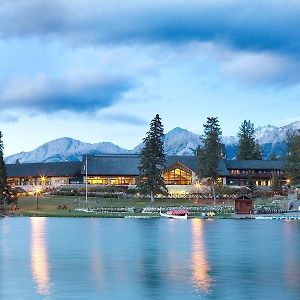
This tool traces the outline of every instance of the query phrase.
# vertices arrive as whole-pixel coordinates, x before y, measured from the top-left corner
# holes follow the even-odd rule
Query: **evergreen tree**
[[[254,177],[254,171],[252,170],[251,169],[248,173],[248,179],[247,186],[249,189],[251,193],[252,195],[256,189],[256,185]]]
[[[221,130],[219,123],[218,118],[214,117],[208,117],[205,125],[204,123],[204,135],[202,136],[202,140],[203,146],[201,147],[199,146],[197,150],[197,157],[199,178],[209,178],[211,185],[212,190],[214,199],[214,201],[216,200],[215,191],[215,184],[218,177],[218,164],[222,157]]]
[[[273,192],[280,193],[282,191],[281,186],[280,178],[279,178],[278,174],[274,173],[273,176],[272,180],[272,184],[271,187]]]
[[[151,121],[150,126],[150,130],[148,131],[146,136],[143,140],[144,146],[140,154],[141,157],[139,167],[140,176],[138,185],[142,195],[150,195],[152,203],[156,194],[167,194],[167,189],[164,183],[162,172],[164,170],[166,161],[165,156],[163,139],[164,141],[164,131],[161,119],[157,113],[155,118]]]
[[[7,189],[7,180],[6,169],[4,161],[3,151],[4,147],[3,148],[2,133],[0,130],[0,203],[3,204],[6,199]]]
[[[287,144],[288,154],[286,159],[285,170],[290,180],[291,184],[295,185],[300,183],[300,129],[296,132],[288,135],[287,142]]]
[[[238,135],[239,139],[238,150],[237,159],[241,160],[245,160],[260,159],[262,157],[259,145],[255,143],[254,128],[254,124],[249,121],[244,120],[239,129],[239,131]]]
[[[270,157],[270,160],[277,160],[278,159],[277,155],[273,150]]]
[[[262,160],[262,154],[261,149],[259,143],[256,143],[255,146],[253,154],[253,156],[252,156],[254,160]]]

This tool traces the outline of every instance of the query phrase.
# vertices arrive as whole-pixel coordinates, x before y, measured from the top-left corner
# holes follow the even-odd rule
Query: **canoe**
[[[163,217],[175,219],[187,219],[188,217],[188,213],[186,210],[183,214],[182,211],[178,212],[179,211],[169,211],[166,213],[162,213],[160,210],[160,216]]]

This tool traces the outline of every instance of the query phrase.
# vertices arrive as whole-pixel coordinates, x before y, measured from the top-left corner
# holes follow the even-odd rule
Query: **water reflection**
[[[198,290],[203,293],[208,293],[210,290],[212,282],[212,279],[209,274],[210,268],[206,255],[204,243],[203,228],[203,220],[199,219],[191,219],[192,227],[192,239],[193,243],[192,252],[192,272],[193,280]]]
[[[91,232],[91,236],[95,239],[92,243],[91,250],[91,270],[98,287],[101,288],[104,286],[105,281],[105,277],[103,271],[104,271],[104,267],[102,262],[101,251],[100,247],[98,243],[100,236],[101,238],[100,225],[99,220],[95,219],[93,220],[92,221]]]
[[[31,218],[31,267],[33,280],[36,282],[37,288],[37,293],[43,295],[50,295],[50,282],[49,267],[47,249],[46,245],[45,236],[46,218],[37,217],[35,218]]]
[[[295,240],[295,233],[294,235],[295,225],[296,225],[294,221],[286,221],[285,224],[284,228],[285,238],[285,247],[286,245],[285,254],[285,261],[286,259],[285,268],[286,266],[285,275],[286,279],[289,285],[294,288],[300,291],[299,283],[300,273],[300,266],[298,249],[299,245],[299,240],[296,238]]]

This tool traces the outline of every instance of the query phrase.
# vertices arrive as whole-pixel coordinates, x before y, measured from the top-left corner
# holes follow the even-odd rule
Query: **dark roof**
[[[140,159],[138,155],[96,155],[94,156],[87,156],[88,164],[88,175],[114,175],[135,176],[139,174],[138,166]],[[81,173],[85,175],[85,155],[82,161]]]
[[[227,169],[232,169],[259,170],[282,170],[284,169],[285,161],[281,160],[226,160],[225,163],[227,167]]]
[[[10,164],[6,164],[7,174],[8,177],[29,177],[50,176],[57,176],[61,177],[66,176],[75,176],[80,174],[82,162],[53,162],[49,163],[32,163]]]
[[[41,163],[33,163],[11,164],[6,165],[8,177],[37,177],[45,175],[46,176],[60,176],[75,177],[85,173],[84,164],[85,166],[85,157],[83,157],[83,162],[63,162]],[[138,168],[140,160],[140,155],[88,155],[88,175],[100,175],[133,176],[137,176],[139,172]],[[219,162],[218,171],[220,176],[225,176],[229,175],[228,169],[269,170],[280,170],[284,169],[285,161],[248,160],[222,160]],[[195,156],[166,156],[166,168],[177,163],[178,162],[197,173],[197,160]]]
[[[88,160],[88,175],[113,175],[132,176],[136,176],[140,174],[138,168],[140,160],[140,155],[96,155],[94,156],[87,156]],[[166,156],[166,168],[178,162],[179,162],[190,169],[196,172],[197,170],[197,161],[195,156]],[[224,161],[220,161],[219,166],[219,173],[222,177],[229,174],[226,168]],[[83,162],[81,172],[83,174],[85,174],[85,157],[83,157]]]

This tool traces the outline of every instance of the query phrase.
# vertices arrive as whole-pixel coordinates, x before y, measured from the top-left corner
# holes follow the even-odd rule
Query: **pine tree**
[[[0,203],[3,204],[6,199],[7,187],[7,180],[6,169],[4,161],[3,150],[4,150],[2,138],[2,133],[0,130]]]
[[[239,131],[238,135],[239,139],[238,150],[237,159],[242,160],[246,159],[247,160],[252,159],[252,153],[254,149],[255,145],[254,134],[254,125],[249,121],[244,120],[239,129]]]
[[[280,179],[278,175],[275,172],[273,175],[271,189],[272,187],[272,191],[278,193],[282,192]]]
[[[240,130],[238,134],[239,139],[238,152],[237,158],[243,160],[262,160],[262,154],[260,146],[256,141],[255,143],[254,128],[254,124],[249,121],[244,120],[240,127]]]
[[[139,168],[140,176],[138,185],[142,195],[150,195],[152,203],[154,201],[154,197],[158,194],[167,194],[167,189],[164,183],[162,172],[164,170],[166,161],[165,157],[164,148],[164,131],[161,119],[157,113],[155,118],[151,121],[150,125],[150,129],[147,133],[147,136],[143,140],[144,146],[140,154],[141,158]]]
[[[296,132],[288,135],[287,142],[287,144],[288,154],[286,159],[285,170],[289,178],[292,185],[295,185],[300,183],[300,129]]]
[[[249,189],[252,195],[255,192],[256,188],[256,184],[254,176],[254,171],[252,170],[251,169],[248,173],[248,179],[247,186]]]
[[[218,177],[218,166],[220,159],[221,161],[222,153],[221,134],[222,134],[218,119],[219,118],[213,117],[207,117],[207,123],[203,125],[204,127],[204,135],[202,136],[202,140],[203,146],[198,148],[196,154],[197,154],[198,168],[199,178],[209,178],[211,185],[212,190],[214,199],[214,201],[216,200],[215,191],[215,184]]]
[[[262,160],[262,154],[261,149],[259,143],[256,143],[255,146],[252,157],[255,160]]]
[[[270,157],[270,160],[277,160],[278,159],[277,155],[273,150]]]

